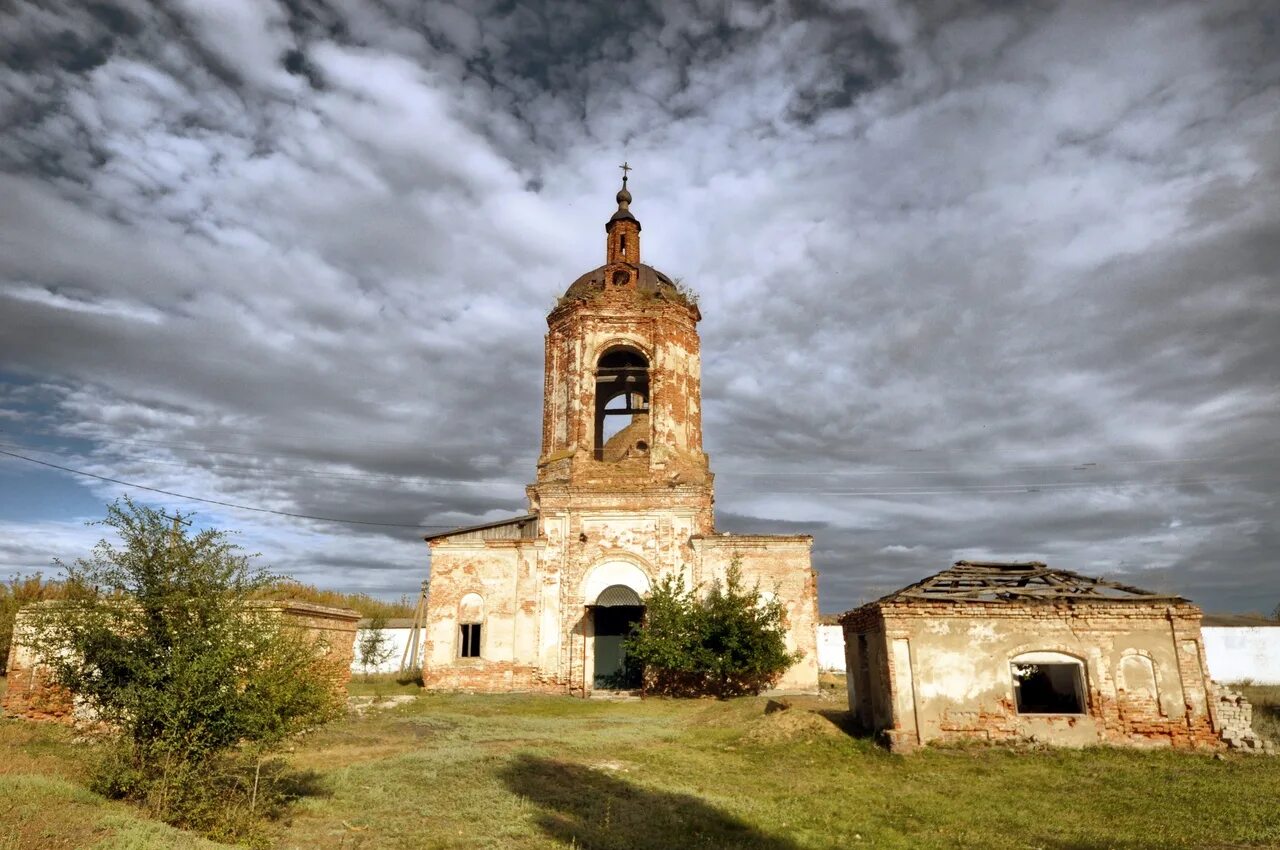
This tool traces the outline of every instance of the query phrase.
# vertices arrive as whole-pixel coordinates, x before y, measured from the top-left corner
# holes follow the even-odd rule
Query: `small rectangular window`
[[[1082,665],[1073,663],[1015,663],[1011,664],[1017,712],[1021,714],[1084,714],[1085,706]]]
[[[465,658],[480,658],[481,634],[481,624],[462,624],[459,648],[459,656]]]

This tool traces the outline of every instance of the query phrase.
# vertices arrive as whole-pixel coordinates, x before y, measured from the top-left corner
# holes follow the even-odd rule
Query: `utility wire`
[[[421,529],[455,528],[457,525],[407,524],[357,520],[301,514],[244,505],[188,495],[121,480],[40,460],[6,450],[0,449],[0,454],[58,470],[128,487],[202,503],[242,510],[305,519],[368,526]]]

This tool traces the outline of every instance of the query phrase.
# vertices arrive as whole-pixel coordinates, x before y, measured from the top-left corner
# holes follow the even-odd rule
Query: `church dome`
[[[648,265],[640,264],[637,270],[636,291],[691,306],[690,300],[667,275]],[[569,287],[564,296],[565,300],[587,300],[604,290],[607,266],[601,266],[582,275]]]

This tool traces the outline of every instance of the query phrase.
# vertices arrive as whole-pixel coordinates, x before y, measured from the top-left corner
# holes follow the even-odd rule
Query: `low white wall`
[[[368,673],[394,673],[399,671],[401,659],[409,640],[412,629],[408,628],[385,628],[381,630],[387,639],[387,649],[391,650],[389,657],[379,665],[370,667]],[[359,629],[356,634],[354,646],[355,650],[351,667],[353,673],[361,674],[366,672],[365,668],[360,664],[360,642],[369,631],[365,629]]]
[[[818,665],[820,671],[844,673],[846,669],[845,647],[842,626],[836,625],[821,624],[818,628]]]
[[[1280,627],[1265,627],[1203,627],[1202,631],[1207,663],[1211,677],[1215,680],[1224,683],[1235,682],[1248,679],[1257,684],[1280,684]]]

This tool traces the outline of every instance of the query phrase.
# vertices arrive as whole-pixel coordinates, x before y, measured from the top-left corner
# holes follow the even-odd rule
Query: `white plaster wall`
[[[390,657],[381,664],[375,667],[370,667],[369,672],[386,673],[399,672],[401,658],[409,641],[412,629],[408,628],[384,628],[383,633],[388,639],[388,648],[393,651]],[[354,653],[351,668],[352,672],[358,674],[364,673],[365,669],[359,662],[359,642],[368,632],[364,629],[359,629],[354,640]]]
[[[1280,684],[1280,627],[1203,627],[1202,632],[1207,664],[1211,677],[1217,681],[1227,683],[1249,679],[1258,684]]]
[[[818,628],[818,662],[819,670],[840,673],[846,672],[846,665],[845,644],[842,625],[834,625],[820,624]]]

